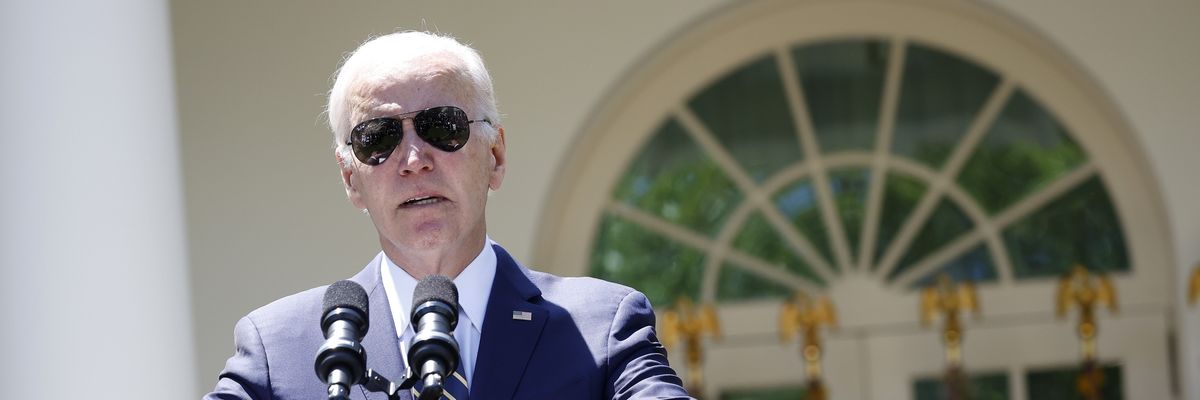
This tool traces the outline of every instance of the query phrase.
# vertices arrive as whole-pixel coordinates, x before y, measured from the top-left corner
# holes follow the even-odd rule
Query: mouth
[[[417,207],[441,203],[449,200],[445,198],[440,196],[420,196],[408,200],[400,204],[401,208]]]

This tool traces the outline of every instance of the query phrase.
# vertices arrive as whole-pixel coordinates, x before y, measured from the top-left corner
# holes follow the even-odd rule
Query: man
[[[421,32],[405,32],[380,37],[363,44],[342,66],[329,97],[329,119],[335,138],[335,153],[349,202],[370,215],[383,251],[352,279],[368,292],[370,328],[363,341],[368,367],[395,381],[404,374],[403,350],[414,332],[407,320],[416,281],[433,274],[451,277],[460,291],[459,322],[454,335],[460,346],[462,374],[472,399],[601,399],[688,398],[654,333],[654,317],[647,299],[635,290],[590,278],[562,278],[526,269],[486,237],[485,210],[488,191],[499,189],[505,173],[505,139],[489,75],[476,52],[452,39]],[[313,371],[314,354],[324,339],[319,324],[324,286],[280,299],[241,318],[235,329],[235,354],[229,359],[209,399],[323,399],[327,389]],[[355,387],[351,398],[384,399],[383,395]]]

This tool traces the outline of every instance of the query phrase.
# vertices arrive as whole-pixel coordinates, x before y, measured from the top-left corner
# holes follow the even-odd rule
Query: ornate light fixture
[[[664,312],[661,328],[663,344],[669,348],[682,341],[684,345],[687,364],[687,381],[685,387],[698,400],[703,389],[703,349],[701,343],[701,337],[706,335],[716,339],[721,338],[721,329],[714,309],[711,304],[705,304],[697,309],[688,297],[679,297],[675,308]]]
[[[978,318],[980,307],[974,284],[970,282],[955,283],[948,275],[943,274],[938,277],[936,284],[922,289],[920,314],[922,325],[927,327],[936,317],[941,316],[944,321],[942,333],[947,367],[944,380],[947,399],[959,400],[968,398],[968,382],[962,367],[962,350],[963,328],[959,314],[964,311],[972,311]]]
[[[1081,265],[1076,265],[1070,272],[1061,278],[1057,298],[1057,314],[1059,318],[1065,317],[1070,308],[1079,308],[1081,317],[1076,328],[1081,341],[1083,359],[1080,373],[1077,379],[1077,390],[1085,400],[1100,400],[1100,390],[1104,383],[1104,375],[1096,359],[1096,338],[1098,331],[1095,310],[1097,306],[1107,306],[1112,313],[1117,312],[1117,294],[1110,279],[1105,274],[1093,274]]]
[[[802,354],[805,361],[805,371],[807,380],[805,400],[825,400],[829,397],[822,381],[822,347],[819,330],[822,327],[836,327],[837,323],[836,313],[832,304],[828,297],[822,297],[816,301],[803,293],[797,292],[788,302],[784,303],[780,318],[780,338],[785,343],[791,341],[797,332],[802,332],[803,343]]]

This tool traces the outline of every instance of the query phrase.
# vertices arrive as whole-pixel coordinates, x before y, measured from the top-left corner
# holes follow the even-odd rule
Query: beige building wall
[[[182,148],[199,388],[208,389],[232,350],[232,324],[247,312],[281,296],[348,277],[359,270],[379,248],[370,221],[348,204],[341,189],[322,109],[337,61],[367,37],[400,29],[429,29],[453,34],[481,51],[492,72],[507,134],[510,165],[504,187],[490,199],[489,233],[519,259],[532,264],[540,221],[556,172],[570,161],[564,158],[593,113],[618,83],[652,54],[694,25],[737,4],[726,1],[618,1],[569,4],[562,2],[410,2],[240,1],[225,0],[199,2],[173,1],[171,7]],[[1123,112],[1161,189],[1162,206],[1170,219],[1175,265],[1164,266],[1184,273],[1200,260],[1200,189],[1193,174],[1200,169],[1200,113],[1193,111],[1200,102],[1200,24],[1200,3],[1164,0],[1155,2],[1006,0],[987,3],[997,12],[1018,20],[1074,60]],[[1200,394],[1200,309],[1180,309],[1182,385],[1193,399]]]

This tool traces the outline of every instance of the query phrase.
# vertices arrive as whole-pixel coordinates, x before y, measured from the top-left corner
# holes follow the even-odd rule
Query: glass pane
[[[804,386],[787,386],[785,387],[737,389],[722,391],[719,397],[720,400],[803,400],[807,397]]]
[[[786,243],[779,234],[760,213],[755,213],[748,218],[742,229],[733,241],[732,247],[747,254],[757,257],[772,264],[784,266],[787,270],[803,278],[820,285],[825,285],[809,265],[801,260]]]
[[[960,139],[997,83],[997,77],[992,73],[964,59],[923,46],[913,45],[907,48],[893,141],[893,152],[922,162],[934,168],[940,168]]]
[[[849,168],[845,169],[835,169],[828,172],[831,189],[850,249],[852,256],[857,255],[865,212],[867,194],[870,184],[870,170],[862,168]]]
[[[1084,153],[1069,137],[1067,133],[1050,114],[1022,91],[1017,91],[1007,105],[959,175],[958,182],[969,193],[990,213],[995,214],[1080,164],[1086,157]]]
[[[802,152],[774,56],[765,56],[723,77],[690,100],[689,106],[721,143],[755,180],[762,182],[779,170],[802,159]]]
[[[1121,225],[1103,183],[1096,176],[1052,202],[1044,208],[1013,224],[1004,231],[1005,242],[1017,278],[1054,277],[1064,274],[1076,263],[1080,263],[1092,270],[1099,271],[1129,271],[1130,265]]]
[[[815,189],[809,180],[803,179],[786,187],[775,195],[775,203],[779,210],[792,221],[793,226],[799,230],[820,253],[826,261],[832,260],[831,248],[829,243],[828,236],[817,202]]]
[[[793,53],[798,75],[801,80],[808,109],[821,150],[826,153],[848,150],[870,150],[873,145],[877,128],[883,85],[888,59],[888,46],[877,40],[857,40],[816,44],[794,49]]]
[[[786,299],[794,292],[791,288],[761,277],[731,264],[727,263],[722,266],[717,289],[717,298],[718,302],[777,298],[778,299]]]
[[[903,224],[926,190],[925,183],[909,176],[895,173],[889,173],[884,184],[884,191],[877,238],[874,253],[874,258],[877,263]]]
[[[1026,374],[1027,387],[1029,400],[1085,400],[1078,392],[1076,385],[1079,369],[1073,366],[1063,368],[1032,370]],[[1123,400],[1123,389],[1122,368],[1118,365],[1109,365],[1101,368],[1104,373],[1104,378],[1099,397],[1104,400]]]
[[[969,374],[970,388],[971,392],[969,398],[973,400],[1005,400],[1009,399],[1008,375],[1003,372],[991,372],[989,373],[975,373]],[[913,383],[914,400],[947,400],[951,399],[947,394],[944,388],[942,377],[920,378]]]
[[[643,148],[614,190],[614,197],[618,200],[632,205],[671,222],[714,237],[728,214],[741,200],[742,195],[736,186],[724,173],[692,140],[674,119],[666,122]]]
[[[702,252],[669,240],[636,224],[615,216],[605,215],[600,224],[591,259],[590,276],[621,283],[633,287],[643,292],[655,306],[664,307],[675,304],[678,297],[687,296],[695,302],[698,298],[702,275],[704,256]]]
[[[915,289],[929,286],[935,283],[938,276],[943,273],[947,274],[956,282],[981,282],[996,281],[997,273],[986,245],[981,244],[974,249],[913,283],[911,287]]]
[[[909,246],[906,253],[897,266],[889,275],[889,279],[893,278],[956,238],[970,230],[973,224],[959,208],[947,199],[943,199],[931,215]]]

